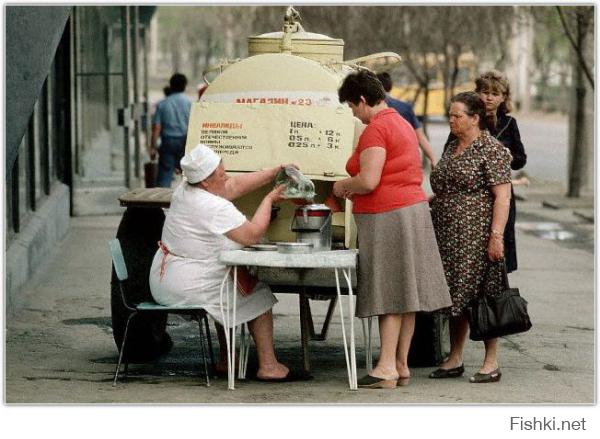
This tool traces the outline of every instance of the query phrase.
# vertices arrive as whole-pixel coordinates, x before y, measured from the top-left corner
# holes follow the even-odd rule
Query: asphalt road
[[[528,156],[528,160],[525,170],[529,176],[541,181],[547,181],[559,183],[565,186],[567,182],[568,120],[566,116],[553,115],[515,114],[520,130],[523,143]],[[428,125],[428,132],[431,145],[436,154],[440,156],[449,132],[448,124],[444,122],[433,122]]]

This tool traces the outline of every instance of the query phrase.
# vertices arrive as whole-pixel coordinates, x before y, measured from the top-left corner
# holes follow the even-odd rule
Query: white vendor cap
[[[212,174],[217,169],[222,159],[209,147],[203,144],[198,144],[181,159],[180,165],[189,183],[194,184],[204,180]]]

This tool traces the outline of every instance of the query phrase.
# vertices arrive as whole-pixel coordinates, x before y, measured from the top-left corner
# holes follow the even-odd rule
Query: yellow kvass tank
[[[350,61],[343,62],[344,41],[319,34],[305,32],[299,22],[299,14],[291,6],[286,13],[283,31],[249,37],[249,57],[241,60],[227,61],[204,72],[219,72],[199,101],[193,105],[189,123],[186,151],[201,143],[211,146],[222,158],[228,173],[248,172],[271,167],[284,163],[296,163],[302,172],[315,183],[317,196],[314,202],[321,203],[332,195],[333,182],[346,177],[345,164],[352,152],[364,127],[347,106],[339,103],[337,91],[344,77],[362,64],[377,59],[398,61],[401,57],[392,53],[375,54]],[[336,199],[341,211],[333,213],[333,242],[343,243],[346,248],[355,248],[356,230],[351,213],[351,201]],[[296,205],[284,201],[276,218],[272,222],[267,234],[270,241],[295,241],[295,235],[290,229]],[[250,218],[270,187],[266,187],[235,201],[236,206]]]

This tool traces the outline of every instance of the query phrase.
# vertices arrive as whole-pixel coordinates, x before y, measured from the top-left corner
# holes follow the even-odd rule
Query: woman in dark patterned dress
[[[432,218],[452,300],[450,327],[451,353],[438,369],[430,374],[430,378],[447,378],[460,377],[464,373],[463,350],[468,331],[468,324],[465,309],[470,300],[477,296],[484,286],[487,293],[501,292],[502,286],[502,260],[504,256],[504,230],[509,213],[511,172],[510,168],[511,156],[508,150],[485,130],[486,118],[485,105],[476,92],[465,92],[452,97],[449,118],[450,128],[455,137],[447,146],[438,164],[431,174],[431,185],[435,195],[432,201]],[[486,351],[483,365],[469,381],[478,383],[499,381],[501,375],[497,360],[497,339],[484,341]]]
[[[516,119],[509,114],[512,109],[510,86],[506,77],[500,72],[496,70],[491,70],[480,75],[475,81],[476,91],[486,106],[487,122],[487,128],[491,135],[500,141],[510,152],[512,156],[511,169],[516,170],[522,169],[526,165],[527,158],[521,138]],[[517,261],[515,233],[516,205],[511,187],[511,201],[508,219],[504,235],[506,268],[509,273],[517,269]]]
[[[505,75],[496,70],[490,70],[480,75],[475,81],[475,91],[485,104],[487,128],[490,134],[506,147],[512,155],[511,168],[514,171],[522,169],[526,164],[527,158],[521,138],[516,119],[510,114],[512,107],[510,85]],[[511,186],[511,201],[508,220],[504,231],[505,263],[508,273],[518,270],[515,234],[516,204]],[[456,138],[451,132],[445,145]],[[513,185],[517,182],[522,180],[514,180]]]

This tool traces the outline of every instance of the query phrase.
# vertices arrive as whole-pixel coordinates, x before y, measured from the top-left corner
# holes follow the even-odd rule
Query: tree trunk
[[[224,32],[224,48],[225,54],[228,59],[232,59],[234,56],[234,50],[235,46],[233,28],[234,23],[232,18],[229,13],[225,18],[226,24]]]
[[[582,64],[578,62],[574,62],[575,75],[575,118],[573,126],[574,132],[572,144],[567,196],[571,198],[579,198],[582,186],[586,154],[585,141],[586,143],[585,106],[585,100],[586,90],[584,80],[584,70]],[[578,33],[577,37],[579,50],[584,51],[585,37],[585,33],[581,31],[581,27],[578,25]]]
[[[201,77],[200,59],[202,54],[202,50],[198,48],[196,48],[196,49],[192,51],[192,61],[191,59],[192,65],[192,77],[195,81],[196,80]]]
[[[577,72],[578,84],[576,88],[575,107],[574,141],[571,154],[571,165],[569,174],[569,184],[567,196],[571,198],[578,198],[580,195],[583,177],[583,168],[585,161],[585,145],[584,147],[585,137],[584,106],[586,90],[582,83],[583,76],[581,72]],[[579,66],[577,69],[580,70]]]
[[[173,39],[171,42],[171,57],[172,71],[174,72],[178,72],[180,71],[181,63],[180,48],[177,39]]]
[[[449,115],[449,106],[450,100],[455,93],[456,84],[459,72],[459,62],[460,50],[457,50],[453,57],[453,69],[450,75],[448,84],[445,84],[444,95],[444,111],[447,118]]]
[[[413,107],[414,108],[419,97],[423,90],[423,87],[420,85],[416,91],[416,92],[411,102],[411,103]]]
[[[424,86],[423,90],[424,94],[424,109],[423,113],[422,126],[425,134],[428,138],[427,123],[428,125],[428,105],[429,89],[429,85],[428,83]]]
[[[212,31],[208,31],[205,42],[204,61],[204,69],[207,69],[211,64],[214,51],[214,47],[213,36]]]

